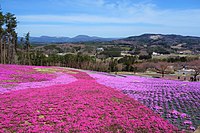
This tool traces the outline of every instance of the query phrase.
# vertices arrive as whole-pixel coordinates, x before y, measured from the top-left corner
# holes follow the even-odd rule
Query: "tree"
[[[11,49],[12,53],[11,51],[11,60],[12,58],[11,63],[15,63],[15,65],[18,61],[18,56],[17,58],[18,53],[17,55],[18,50],[17,52],[18,43],[18,39],[17,34],[18,33],[14,32],[12,34],[11,45],[12,43]]]
[[[147,62],[144,62],[140,63],[136,63],[135,66],[137,68],[136,71],[139,72],[145,72],[148,71],[146,70],[150,68],[154,68],[152,65],[152,63]]]
[[[30,33],[28,32],[25,36],[25,40],[26,54],[26,62],[28,62],[28,65],[31,65],[30,54],[30,39],[29,41],[30,37]]]
[[[165,62],[156,62],[158,63],[154,63],[153,65],[156,70],[163,75],[161,76],[164,77],[164,75],[166,72],[169,65],[169,63]]]
[[[187,65],[189,68],[194,70],[194,73],[192,73],[194,80],[195,81],[197,81],[197,76],[200,75],[200,60],[193,60],[195,61],[188,62]]]
[[[124,70],[127,71],[132,71],[133,69],[133,65],[136,61],[136,56],[126,56],[124,57],[118,60],[120,61],[117,62],[122,63],[123,63],[124,67],[125,65]]]
[[[150,55],[139,55],[139,59],[142,60],[147,60],[152,58],[152,56]]]
[[[7,53],[8,59],[8,63],[16,63],[16,57],[15,59],[16,53],[17,38],[17,34],[15,30],[15,29],[17,26],[17,21],[15,15],[10,13],[6,13],[4,17],[5,17],[5,22],[6,30],[5,28],[6,33],[7,47]]]
[[[24,38],[22,37],[20,38],[21,52],[21,60],[22,60],[21,62],[24,66],[25,64],[25,49]]]
[[[133,73],[135,74],[138,69],[138,64],[134,63],[131,65],[131,71],[135,72]]]
[[[2,12],[1,13],[1,8],[0,10],[0,54],[1,58],[0,59],[0,63],[3,63],[3,37],[4,31],[3,27],[4,23],[4,16]]]
[[[119,63],[115,66],[117,67],[117,71],[122,71],[123,67],[123,64],[119,64]]]
[[[109,70],[110,72],[114,72],[117,71],[117,63],[118,65],[117,59],[115,59],[112,57],[109,63]]]

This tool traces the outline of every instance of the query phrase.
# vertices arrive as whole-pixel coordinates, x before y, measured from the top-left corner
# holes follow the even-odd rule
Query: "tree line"
[[[21,62],[19,62],[19,55],[23,53],[24,54],[23,58],[24,62],[29,62],[29,66],[30,65],[29,50],[30,46],[29,39],[29,32],[25,37],[25,41],[24,45],[21,46],[18,45],[18,38],[16,30],[17,26],[17,20],[14,14],[10,13],[3,14],[3,13],[0,8],[0,63],[3,64],[21,64]],[[21,47],[21,48],[19,51],[20,46]],[[25,63],[23,64],[28,64],[26,63]]]
[[[17,21],[15,16],[14,15],[14,14],[9,13],[3,14],[0,10],[0,53],[1,57],[0,62],[4,64],[8,63],[11,64],[16,63],[16,57],[17,39],[17,34],[15,30],[17,26]]]

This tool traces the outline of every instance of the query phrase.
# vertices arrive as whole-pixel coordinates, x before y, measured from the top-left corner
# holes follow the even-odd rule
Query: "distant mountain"
[[[172,34],[167,35],[161,34],[142,34],[144,35],[136,36],[132,36],[125,38],[120,38],[122,39],[116,38],[105,38],[93,36],[81,35],[76,36],[71,38],[69,37],[52,37],[48,36],[34,37],[30,37],[30,42],[37,44],[41,44],[58,43],[64,43],[83,42],[100,42],[105,43],[107,42],[113,44],[119,44],[138,45],[156,45],[169,46],[173,46],[177,45],[182,44],[183,47],[190,47],[197,46],[198,49],[200,45],[200,37],[189,36],[185,36]]]
[[[122,39],[117,40],[113,41],[116,43],[120,43],[136,45],[170,45],[168,46],[181,44],[188,45],[200,45],[200,37],[189,36],[185,36],[170,34],[172,35],[156,34],[142,34],[144,35],[136,36],[132,36]]]
[[[66,42],[70,40],[70,38],[68,37],[54,37],[46,36],[43,36],[39,37],[30,37],[30,42],[39,43],[49,43],[62,42]]]
[[[78,35],[78,36],[72,38],[68,37],[54,37],[46,36],[34,37],[30,37],[30,42],[35,43],[58,43],[73,42],[84,42],[93,41],[95,42],[108,41],[116,40],[116,38],[104,38],[93,36],[82,35]],[[20,41],[20,38],[19,39]]]
[[[91,37],[86,35],[79,35],[77,36],[73,38],[72,37],[70,41],[74,42],[78,42],[76,41],[80,42],[91,41],[104,40],[104,38],[96,37],[95,36]],[[112,40],[112,39],[111,38],[111,40]]]

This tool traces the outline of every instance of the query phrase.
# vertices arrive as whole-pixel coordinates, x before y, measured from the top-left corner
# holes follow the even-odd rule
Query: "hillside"
[[[125,48],[130,50],[129,53],[134,54],[143,54],[147,55],[152,53],[155,52],[162,54],[169,54],[173,53],[182,54],[196,54],[196,55],[200,53],[200,37],[184,36],[178,35],[174,35],[152,34],[142,34],[144,35],[136,36],[132,36],[122,39],[117,39],[93,37],[86,36],[84,35],[80,35],[73,38],[68,38],[62,37],[58,38],[52,37],[45,37],[35,38],[31,37],[30,39],[34,45],[34,43],[46,42],[45,45],[51,43],[59,43],[54,47],[59,47],[63,50],[59,51],[65,53],[68,51],[73,51],[68,48],[67,49],[69,50],[65,50],[67,46],[68,45],[63,45],[59,46],[61,43],[64,44],[70,44],[70,42],[75,44],[77,44],[71,47],[76,47],[80,45],[87,45],[87,47],[90,47],[90,51],[95,51],[97,47],[102,47],[106,48],[108,46],[113,46],[113,48],[121,47],[122,48],[124,46],[128,48]],[[56,49],[47,49],[51,51],[49,52],[55,53]],[[81,52],[85,53],[84,52],[85,49],[81,49]],[[91,52],[93,56],[94,53],[95,52]],[[69,42],[67,43],[63,43],[64,42]],[[58,54],[60,52],[58,51],[57,51]],[[44,49],[41,50],[44,51]]]
[[[118,75],[113,75],[106,73],[102,73],[90,71],[86,71],[69,68],[34,66],[0,65],[0,108],[1,112],[0,117],[0,132],[39,132],[43,131],[48,132],[166,132],[168,133],[186,131],[194,131],[200,123],[198,119],[200,116],[199,101],[200,97],[200,82],[184,82],[168,80],[148,78],[134,76]]]
[[[122,39],[117,40],[114,42],[125,42],[138,45],[144,44],[142,45],[175,45],[179,44],[192,45],[200,45],[200,37],[186,36],[177,35],[173,34],[169,35],[157,34],[142,34],[144,35],[136,36],[132,36]]]
[[[116,45],[122,44],[130,47],[134,47],[135,48],[141,52],[145,52],[149,54],[153,52],[156,52],[162,54],[178,53],[179,54],[199,54],[200,52],[200,37],[187,36],[175,35],[171,34],[173,35],[154,34],[142,34],[144,35],[136,36],[131,36],[123,39],[115,40],[112,42]],[[133,53],[135,51],[134,49]]]

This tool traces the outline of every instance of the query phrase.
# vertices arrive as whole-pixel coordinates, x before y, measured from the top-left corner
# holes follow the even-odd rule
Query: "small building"
[[[97,48],[96,51],[99,52],[103,52],[104,50],[104,48]]]
[[[152,56],[158,56],[162,54],[158,53],[154,52],[153,51]]]
[[[48,54],[44,54],[45,57],[49,57],[49,55]]]
[[[192,76],[190,75],[194,74],[195,70],[193,69],[187,69],[183,68],[183,69],[177,71],[177,75],[182,76]]]

